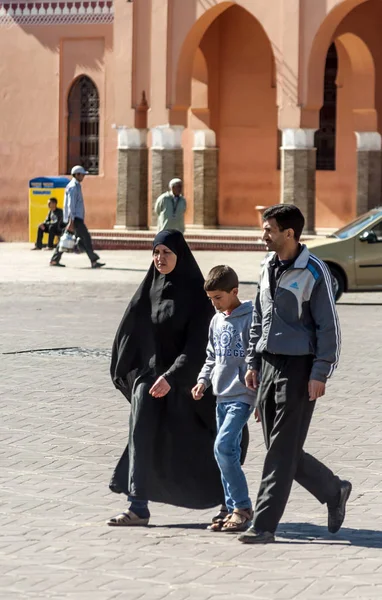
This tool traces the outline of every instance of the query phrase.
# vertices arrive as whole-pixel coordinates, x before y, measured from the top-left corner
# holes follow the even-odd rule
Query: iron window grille
[[[82,165],[91,175],[98,175],[99,171],[99,96],[97,88],[90,78],[86,76],[82,76],[73,83],[68,96],[68,118],[67,159],[67,173],[70,173],[71,168],[75,165]]]

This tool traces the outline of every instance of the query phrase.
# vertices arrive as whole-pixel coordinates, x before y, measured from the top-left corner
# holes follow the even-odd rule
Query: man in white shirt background
[[[94,252],[91,237],[84,221],[85,217],[85,210],[81,184],[87,174],[86,170],[82,166],[78,165],[73,167],[71,171],[72,179],[65,189],[64,210],[64,222],[67,223],[66,230],[76,235],[80,240],[81,245],[86,252],[91,262],[92,268],[99,268],[105,265],[99,262],[99,256]],[[50,266],[61,267],[65,267],[60,262],[62,254],[57,247],[50,262]]]

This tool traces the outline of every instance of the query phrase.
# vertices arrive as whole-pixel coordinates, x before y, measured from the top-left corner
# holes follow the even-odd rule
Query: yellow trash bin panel
[[[48,202],[51,197],[56,198],[58,203],[58,207],[63,209],[65,188],[71,180],[66,177],[37,177],[29,181],[29,242],[35,242],[37,233],[37,228],[45,219],[49,211]]]

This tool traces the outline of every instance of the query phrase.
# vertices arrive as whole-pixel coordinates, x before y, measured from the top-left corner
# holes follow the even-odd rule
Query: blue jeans
[[[148,511],[148,500],[140,500],[130,496],[128,496],[128,500],[130,503],[129,511],[130,510],[139,516],[143,516],[145,517]]]
[[[252,506],[249,496],[247,481],[240,463],[242,430],[244,426],[253,412],[254,408],[248,404],[240,401],[236,401],[218,403],[216,408],[217,426],[218,433],[215,441],[214,450],[216,460],[220,469],[225,498],[225,503],[230,514],[234,508],[242,509],[251,508]]]

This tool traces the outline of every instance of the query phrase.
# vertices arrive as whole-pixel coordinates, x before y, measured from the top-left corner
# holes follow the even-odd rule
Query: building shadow
[[[349,544],[353,546],[368,548],[382,548],[382,531],[363,529],[353,529],[344,527],[336,534],[330,534],[326,527],[307,523],[284,523],[279,526],[276,534],[278,541],[291,543],[296,542],[304,542],[308,543],[321,541],[330,545],[344,545]]]

